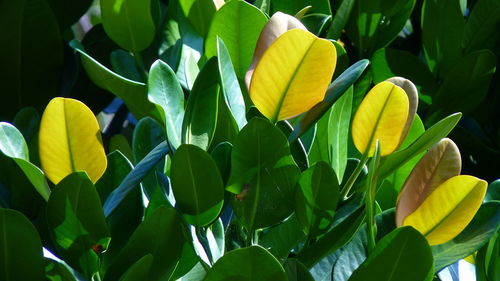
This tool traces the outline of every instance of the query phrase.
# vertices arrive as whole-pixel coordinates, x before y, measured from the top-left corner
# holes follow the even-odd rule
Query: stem
[[[92,281],[101,281],[101,279],[99,273],[100,272],[96,272],[92,277]]]
[[[376,231],[374,221],[374,207],[372,195],[372,184],[374,184],[370,181],[367,181],[367,194],[365,198],[366,212],[367,227],[368,237],[368,254],[370,254],[373,250],[375,246],[375,233]]]
[[[364,166],[367,162],[369,158],[368,153],[364,153],[360,161],[357,165],[355,169],[348,179],[345,185],[341,191],[340,198],[342,200],[344,200],[354,184],[362,170]]]
[[[133,56],[135,60],[136,65],[138,68],[139,73],[141,76],[143,80],[143,82],[147,82],[148,76],[147,72],[144,65],[142,55],[141,56],[140,52],[133,52]]]

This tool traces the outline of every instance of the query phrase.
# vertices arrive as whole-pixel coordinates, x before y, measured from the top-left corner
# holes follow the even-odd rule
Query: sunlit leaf
[[[106,155],[102,144],[101,135],[98,123],[91,110],[85,105],[79,101],[67,98],[54,98],[47,106],[42,117],[39,134],[39,148],[41,164],[43,169],[51,181],[57,184],[62,179],[73,172],[80,171],[85,171],[94,183],[103,175],[107,165]]]
[[[442,183],[452,177],[459,175],[461,170],[461,159],[460,152],[454,142],[449,139],[445,138],[431,148],[414,168],[403,186],[399,196],[397,204],[396,221],[398,226],[402,225],[404,218],[415,211],[430,194]]]
[[[261,113],[273,122],[293,117],[310,109],[316,104],[323,100],[334,71],[336,60],[336,50],[332,43],[324,39],[320,39],[311,33],[300,29],[292,29],[279,37],[266,51],[257,65],[250,84],[250,97]]]
[[[352,134],[354,143],[357,149],[363,153],[367,150],[369,157],[373,155],[375,149],[375,145],[377,138],[380,142],[381,150],[381,156],[388,155],[398,148],[408,118],[409,108],[409,103],[407,95],[403,89],[390,82],[381,82],[374,87],[366,96],[359,107],[354,117],[352,125]]]
[[[450,178],[435,189],[412,214],[406,217],[403,221],[403,225],[411,225],[422,233],[427,239],[430,245],[435,245],[444,243],[452,239],[462,231],[472,219],[479,208],[486,192],[487,184],[485,181],[471,176],[461,175]]]
[[[403,89],[407,95],[409,104],[409,110],[408,115],[400,140],[400,145],[404,141],[410,129],[414,119],[416,113],[418,108],[418,92],[416,86],[409,80],[405,78],[401,77],[392,77],[386,81],[390,82]]]

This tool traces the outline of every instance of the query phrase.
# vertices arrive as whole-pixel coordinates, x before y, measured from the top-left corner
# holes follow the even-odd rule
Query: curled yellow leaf
[[[354,117],[352,125],[352,133],[353,141],[357,149],[363,153],[368,152],[368,156],[373,156],[375,149],[376,140],[379,139],[381,151],[381,156],[388,155],[398,148],[408,118],[409,110],[409,103],[408,96],[402,88],[388,81],[384,81],[376,85],[369,92],[365,97],[359,107]]]
[[[421,159],[413,169],[411,173],[408,177],[400,192],[396,206],[396,225],[401,226],[405,218],[416,210],[429,195],[442,183],[452,177],[459,175],[461,170],[461,157],[459,149],[453,141],[447,138],[444,138],[430,149]]]
[[[486,192],[487,184],[485,181],[472,176],[462,175],[450,178],[436,188],[413,213],[406,217],[403,221],[403,226],[409,225],[413,227],[423,234],[431,245],[436,245],[448,242],[459,234],[468,224],[472,219],[479,208]]]
[[[327,40],[318,38],[310,32],[299,29],[292,29],[280,36],[266,51],[259,62],[252,77],[250,87],[250,97],[261,113],[273,122],[290,118],[307,111],[324,98],[325,93],[334,71],[336,62],[336,50],[332,43]]]
[[[255,68],[262,57],[264,53],[275,40],[284,33],[289,30],[299,28],[297,29],[307,30],[305,26],[296,18],[281,12],[276,12],[269,20],[264,27],[261,32],[255,48],[254,55],[250,66],[245,75],[245,82],[248,90],[250,88],[250,84]]]
[[[405,78],[401,77],[392,77],[392,78],[385,80],[392,83],[400,87],[404,90],[407,95],[409,103],[409,111],[407,120],[400,139],[400,145],[404,141],[410,129],[416,113],[418,108],[418,91],[415,85],[409,80]]]
[[[66,98],[53,98],[47,106],[42,116],[39,133],[39,149],[41,165],[48,178],[56,184],[69,174],[78,171],[85,171],[94,183],[103,175],[107,165],[106,155],[102,143],[100,129],[97,121],[91,110],[84,104],[77,100]]]

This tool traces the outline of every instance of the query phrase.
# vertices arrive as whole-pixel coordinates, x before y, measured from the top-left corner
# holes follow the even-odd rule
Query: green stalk
[[[368,152],[367,152],[365,153],[364,153],[360,161],[357,165],[355,169],[348,179],[345,185],[342,189],[340,195],[340,200],[344,200],[359,176],[364,166],[367,162],[369,158],[368,156]]]
[[[376,234],[377,230],[374,217],[376,215],[374,214],[375,196],[379,170],[380,156],[380,144],[377,139],[374,155],[372,161],[370,162],[367,182],[367,186],[365,199],[365,203],[367,215],[366,218],[367,222],[368,242],[368,253],[371,253],[375,247],[376,241]]]

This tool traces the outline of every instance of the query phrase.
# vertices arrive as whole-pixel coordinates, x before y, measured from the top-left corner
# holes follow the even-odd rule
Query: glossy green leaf
[[[432,113],[425,122],[432,122],[438,118],[454,112],[460,111],[465,114],[473,111],[479,106],[488,93],[489,85],[496,68],[496,59],[494,54],[487,50],[483,50],[471,53],[453,64],[453,68],[449,71],[438,91],[436,92],[431,109]]]
[[[485,197],[485,201],[491,201],[495,200],[500,201],[500,180],[497,179],[489,184],[487,191],[487,193]]]
[[[206,37],[212,20],[217,10],[222,5],[221,0],[181,0],[180,2],[183,10],[189,21],[193,26],[197,33],[203,37]]]
[[[148,277],[151,266],[154,259],[153,255],[149,254],[147,254],[140,259],[129,268],[120,279],[120,281],[135,281],[146,280]]]
[[[189,144],[193,144],[203,149],[207,149],[210,144],[216,128],[218,108],[219,90],[220,90],[217,60],[215,57],[206,62],[203,68],[197,78],[187,102],[186,110],[182,125],[182,143]]]
[[[146,155],[136,166],[123,180],[117,188],[110,193],[103,206],[105,216],[108,217],[119,205],[124,199],[130,191],[136,187],[144,178],[160,161],[164,159],[165,155],[170,151],[168,144],[164,141],[157,146]]]
[[[442,78],[446,76],[446,73],[452,69],[456,63],[462,56],[461,44],[465,25],[464,17],[460,9],[459,1],[455,0],[437,1],[439,0],[424,0],[422,7],[421,23],[422,33],[422,41],[424,53],[429,67],[432,72]]]
[[[332,222],[339,198],[340,190],[337,178],[333,170],[327,163],[320,161],[313,166],[302,173],[298,180],[298,186],[296,190],[295,201],[295,211],[298,219],[303,226],[304,231],[310,237],[314,238],[322,234],[328,230]]]
[[[4,122],[0,122],[0,151],[8,157],[13,159],[16,163],[23,171],[26,176],[44,199],[48,200],[50,193],[50,189],[44,175],[43,171],[29,161],[29,152],[25,141],[21,133],[11,124]]]
[[[40,123],[40,116],[35,108],[31,107],[25,107],[18,112],[14,117],[12,124],[21,132],[27,143],[31,143],[35,139],[36,139]]]
[[[213,138],[209,147],[207,151],[210,151],[214,148],[219,144],[225,142],[233,143],[237,135],[239,130],[238,125],[231,114],[230,110],[227,105],[222,94],[219,95],[218,105],[217,122]]]
[[[110,57],[110,61],[113,71],[120,76],[121,76],[130,80],[143,82],[143,78],[140,73],[140,71],[136,65],[136,61],[134,57],[128,52],[122,49],[118,49],[111,52]]]
[[[488,48],[488,49],[493,50],[499,46],[495,43],[498,38],[497,26],[500,22],[500,2],[496,0],[479,1],[474,5],[466,22],[463,36],[462,45],[465,49],[467,53],[477,50]]]
[[[207,228],[206,237],[213,261],[216,261],[224,255],[225,247],[225,232],[223,224],[220,218]]]
[[[251,246],[251,247],[239,249],[229,252],[216,262],[212,268],[208,272],[206,276],[203,280],[208,281],[233,280],[264,281],[284,281],[288,280],[285,271],[281,265],[268,251],[261,247],[257,246]]]
[[[124,101],[128,109],[133,113],[136,118],[141,118],[145,116],[151,116],[160,121],[162,120],[160,115],[153,103],[148,101],[147,94],[147,87],[145,84],[127,79],[115,73],[86,53],[82,45],[78,41],[74,40],[68,44],[79,53],[80,52],[82,65],[90,79],[99,87],[108,91]]]
[[[153,260],[150,267],[148,280],[163,280],[168,279],[173,272],[180,257],[185,240],[183,223],[181,218],[174,209],[162,206],[157,209],[140,224],[109,268],[104,277],[104,281],[118,280],[119,276],[123,274],[138,261],[142,257],[149,254],[153,256]]]
[[[471,176],[459,175],[448,179],[438,186],[433,192],[428,195],[415,211],[403,219],[402,225],[408,225],[412,226],[424,235],[431,245],[436,245],[445,243],[457,236],[467,225],[472,219],[479,208],[486,192],[487,183],[480,179]]]
[[[310,268],[322,259],[340,248],[350,241],[351,239],[358,230],[365,218],[364,210],[363,208],[359,208],[336,224],[333,228],[320,238],[316,242],[299,253],[297,257],[306,267]]]
[[[209,58],[218,54],[217,49],[217,37],[219,37],[225,44],[235,71],[238,78],[243,79],[247,70],[251,63],[256,44],[260,34],[261,30],[267,22],[266,16],[258,9],[252,5],[244,1],[235,0],[229,2],[221,7],[215,14],[212,20],[205,42],[205,55]]]
[[[62,263],[56,261],[48,258],[45,258],[45,278],[49,281],[76,281],[76,280],[72,273],[69,271],[67,266],[62,264]]]
[[[221,177],[216,164],[207,152],[194,145],[181,145],[174,155],[171,168],[171,176],[173,192],[176,199],[176,207],[181,211],[188,222],[196,226],[205,226],[214,221],[218,216],[222,208],[224,197],[224,189]]]
[[[259,237],[259,245],[267,249],[274,256],[278,259],[282,260],[286,259],[292,249],[301,241],[305,240],[305,235],[302,230],[302,225],[298,221],[296,216],[292,215],[282,223],[277,225],[270,228]]]
[[[350,281],[361,280],[371,280],[371,279],[388,281],[393,280],[404,280],[413,281],[432,280],[433,276],[433,260],[431,250],[424,237],[417,231],[410,227],[405,227],[396,229],[379,241],[373,252],[368,257],[366,261],[357,269],[353,273],[349,279]]]
[[[102,258],[101,262],[101,266],[104,270],[127,242],[133,232],[142,220],[144,212],[144,207],[142,197],[142,193],[140,188],[137,184],[127,195],[122,202],[117,208],[118,210],[106,218],[110,231],[112,239],[106,253]],[[95,187],[99,194],[102,202],[106,200],[111,192],[113,192],[133,169],[132,165],[124,155],[118,151],[114,151],[107,156],[108,160],[108,166],[103,176],[96,182]]]
[[[219,37],[217,37],[217,54],[221,85],[224,96],[224,99],[233,117],[238,125],[239,130],[247,123],[245,114],[246,112],[245,104],[243,96],[232,62],[229,52],[223,40]]]
[[[0,247],[2,250],[0,253],[0,279],[7,281],[29,280],[38,281],[45,280],[43,268],[42,243],[36,229],[27,218],[17,211],[9,209],[2,209],[0,211]]]
[[[369,60],[360,60],[351,66],[330,84],[323,100],[308,111],[305,115],[294,127],[294,132],[290,135],[289,140],[292,141],[299,137],[303,134],[328,111],[331,106],[336,102],[361,75],[369,64]]]
[[[243,225],[252,230],[277,224],[292,213],[294,204],[293,197],[296,180],[300,172],[291,155],[289,145],[283,133],[267,120],[260,118],[253,118],[241,131],[236,139],[232,153],[231,170],[231,175],[226,188],[231,192],[237,194],[232,201],[233,210]]]
[[[500,202],[496,201],[492,201],[483,204],[480,208],[468,226],[456,237],[452,240],[446,243],[432,247],[432,250],[435,261],[435,270],[436,272],[462,258],[468,256],[478,250],[489,241],[489,240],[498,230],[498,223],[500,220]]]
[[[416,86],[418,90],[420,99],[430,105],[432,101],[431,98],[437,90],[437,85],[432,74],[424,63],[417,57],[408,52],[390,48],[382,48],[375,52],[372,57],[371,60],[373,72],[373,79],[376,84],[395,76],[399,76],[404,77],[412,81]]]
[[[57,184],[51,195],[47,204],[47,222],[54,242],[57,247],[57,254],[62,258],[71,266],[84,274],[87,278],[91,278],[99,269],[99,254],[106,250],[110,241],[110,234],[103,215],[99,196],[93,184],[86,174],[82,172],[78,172],[69,175]]]
[[[292,15],[294,15],[302,9],[307,6],[312,6],[308,13],[321,13],[330,15],[331,13],[330,5],[329,1],[325,0],[271,0],[271,7],[274,12],[279,11]]]
[[[214,161],[219,169],[219,171],[223,180],[224,186],[228,179],[229,178],[231,165],[231,160],[232,144],[227,142],[222,142],[217,145],[211,152],[211,156]]]
[[[64,55],[63,48],[63,42],[57,20],[48,2],[44,0],[21,0],[17,1],[0,1],[0,38],[2,38],[2,44],[0,48],[0,74],[3,83],[0,83],[0,92],[3,93],[0,108],[0,120],[11,120],[17,111],[26,106],[34,106],[41,111],[51,98],[58,94],[59,82]]]
[[[290,143],[290,150],[293,158],[300,170],[303,171],[309,168],[309,163],[306,150],[301,140],[300,139]],[[277,123],[276,125],[285,135],[287,138],[293,132],[293,128],[287,120],[284,120]]]
[[[332,78],[336,62],[336,51],[331,42],[317,37],[311,33],[300,29],[293,29],[286,32],[276,39],[272,45],[266,50],[256,67],[251,79],[249,91],[251,99],[261,113],[273,122],[290,118],[307,111],[323,99],[328,86]],[[309,81],[315,81],[312,85]]]
[[[334,126],[329,126],[328,133],[331,166],[334,170],[336,172],[339,183],[341,183],[343,179],[347,164],[347,151],[350,121],[352,106],[353,93],[352,88],[349,88],[346,94],[345,94],[333,105],[329,120],[329,124]]]
[[[107,163],[105,152],[102,144],[101,133],[97,120],[91,110],[84,104],[77,100],[66,98],[54,98],[47,106],[42,116],[39,134],[39,149],[41,164],[44,171],[52,182],[56,184],[60,182],[63,178],[76,171],[85,171],[94,184],[100,178],[106,169]]]
[[[353,9],[346,27],[346,32],[349,38],[357,48],[360,55],[370,57],[373,52],[378,49],[386,46],[393,41],[402,29],[410,16],[416,1],[412,0],[397,1],[395,0],[360,0],[355,2]]]
[[[314,281],[313,277],[311,275],[306,267],[296,259],[287,259],[287,260],[283,266],[287,274],[288,278],[289,281]]]
[[[301,22],[306,26],[308,30],[318,36],[319,36],[324,33],[324,32],[331,21],[332,17],[329,15],[318,13],[313,13],[309,14],[309,13],[304,16],[300,18]]]
[[[122,0],[118,1],[110,0],[101,0],[100,5],[102,16],[102,22],[105,30],[109,37],[124,49],[135,52],[141,51],[150,45],[154,38],[155,34],[155,22],[152,13],[152,5],[155,5],[153,1],[129,0]]]
[[[131,146],[130,146],[129,142],[125,136],[121,134],[115,134],[117,135],[113,135],[110,139],[109,146],[109,151],[111,152],[118,151],[124,155],[129,161],[133,161],[132,152]]]
[[[380,179],[384,178],[406,163],[408,161],[422,152],[428,149],[441,139],[447,136],[456,125],[461,117],[461,113],[455,113],[441,120],[428,129],[414,142],[406,148],[390,155],[381,160],[380,173]]]
[[[161,108],[160,112],[163,112],[162,116],[165,123],[167,136],[169,142],[175,150],[181,143],[182,125],[182,121],[184,117],[184,95],[181,87],[174,72],[167,64],[160,60],[157,60],[151,67],[148,83],[148,96],[149,100]]]
[[[345,0],[341,2],[341,3],[333,18],[332,22],[330,26],[327,34],[327,38],[334,39],[336,40],[339,39],[343,29],[344,29],[346,25],[350,15],[355,2],[354,0]]]

